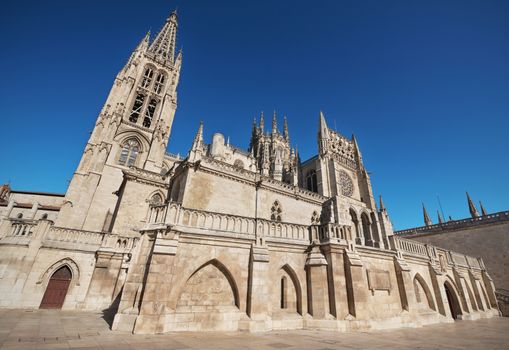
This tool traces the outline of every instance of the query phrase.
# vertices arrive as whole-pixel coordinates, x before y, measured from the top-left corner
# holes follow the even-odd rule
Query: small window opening
[[[164,85],[165,80],[165,76],[163,73],[159,73],[156,79],[154,86],[154,91],[156,94],[160,94],[162,92]]]
[[[136,123],[141,113],[145,98],[145,96],[139,93],[136,97],[129,119],[130,122]]]
[[[287,307],[287,298],[286,294],[287,290],[287,281],[285,276],[284,275],[281,279],[281,288],[280,305],[281,309],[286,309]]]
[[[141,86],[144,88],[148,88],[150,86],[153,76],[154,73],[152,68],[147,68],[145,71],[142,82]]]
[[[151,99],[145,113],[145,117],[143,122],[143,126],[149,128],[152,122],[152,121],[155,111],[157,105],[157,101],[155,99]]]

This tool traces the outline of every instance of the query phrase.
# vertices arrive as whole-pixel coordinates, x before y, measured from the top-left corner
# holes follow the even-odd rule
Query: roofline
[[[65,193],[63,194],[59,193],[45,192],[25,191],[21,190],[11,190],[10,193],[26,194],[39,195],[54,196],[61,197],[65,197]]]

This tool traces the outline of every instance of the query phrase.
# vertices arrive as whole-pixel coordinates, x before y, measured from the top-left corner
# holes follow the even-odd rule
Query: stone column
[[[413,286],[413,282],[411,278],[410,268],[400,253],[399,251],[397,256],[394,257],[394,264],[396,273],[396,277],[398,285],[398,289],[400,297],[402,309],[406,311],[411,311],[417,309],[415,293]]]
[[[242,330],[257,331],[270,330],[271,313],[270,306],[272,301],[269,289],[269,276],[268,272],[269,264],[269,254],[268,249],[264,242],[263,238],[258,238],[256,243],[252,245],[251,250],[248,281],[247,313],[250,319],[246,321],[241,321],[239,325]]]
[[[307,276],[307,280],[308,312],[312,315],[314,319],[325,319],[330,314],[329,301],[328,281],[327,276],[327,262],[320,250],[320,246],[316,245],[311,248],[306,262]]]
[[[498,305],[496,296],[495,291],[495,287],[492,279],[489,275],[486,270],[482,270],[482,278],[489,300],[491,307],[497,309],[498,311]]]
[[[445,293],[445,289],[442,287],[443,283],[442,279],[443,273],[439,268],[435,266],[429,261],[428,266],[433,290],[437,306],[437,310],[441,315],[445,316],[450,315],[449,308],[445,306],[447,301],[447,297]]]
[[[166,328],[166,314],[169,313],[168,305],[170,304],[170,295],[172,284],[172,278],[175,273],[175,256],[177,252],[178,242],[179,237],[177,232],[173,231],[167,232],[161,229],[157,234],[145,281],[141,303],[140,312],[135,325],[134,333],[147,334],[162,333],[168,331]]]
[[[344,251],[344,265],[346,286],[348,306],[348,311],[349,315],[345,319],[361,318],[366,316],[366,305],[368,298],[368,287],[365,281],[365,273],[362,261],[356,251],[352,247]]]
[[[330,313],[338,319],[343,319],[349,315],[347,286],[345,277],[344,260],[344,253],[345,247],[337,244],[329,244],[322,247],[327,264],[329,284]]]

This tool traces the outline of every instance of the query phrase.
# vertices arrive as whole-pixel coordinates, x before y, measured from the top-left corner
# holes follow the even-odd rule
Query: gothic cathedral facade
[[[266,131],[263,113],[253,125],[250,144],[247,151],[229,144],[221,133],[215,133],[209,145],[205,142],[201,123],[186,157],[166,153],[177,105],[177,89],[183,57],[176,49],[177,15],[174,11],[153,40],[147,33],[116,77],[65,195],[17,191],[4,184],[0,191],[0,308],[55,308],[113,312],[112,329],[142,333],[182,331],[305,329],[358,330],[411,326],[495,316],[499,314],[492,281],[481,259],[395,236],[383,200],[377,205],[356,138],[349,138],[328,127],[323,112],[318,115],[318,154],[303,162],[291,144],[286,117],[280,132],[275,112]]]

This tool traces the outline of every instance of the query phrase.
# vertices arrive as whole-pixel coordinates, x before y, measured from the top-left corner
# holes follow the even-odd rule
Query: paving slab
[[[245,350],[298,350],[302,349],[325,350],[341,349],[350,350],[378,349],[383,350],[417,349],[422,350],[457,350],[462,349],[505,350],[509,348],[509,318],[500,317],[473,321],[459,321],[449,324],[432,325],[418,328],[407,328],[395,330],[364,332],[333,332],[306,330],[276,331],[263,333],[223,332],[195,333],[171,333],[159,335],[143,335],[112,331],[102,314],[52,310],[4,310],[0,311],[0,350],[14,349],[18,350],[31,349],[69,349],[140,350],[144,349],[187,350],[198,349]]]

